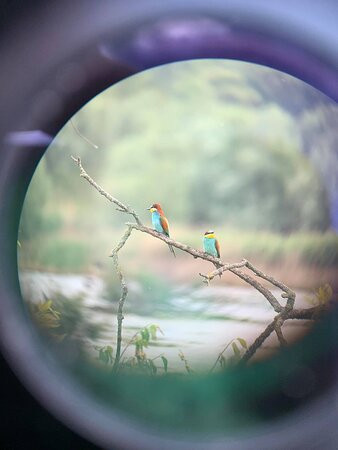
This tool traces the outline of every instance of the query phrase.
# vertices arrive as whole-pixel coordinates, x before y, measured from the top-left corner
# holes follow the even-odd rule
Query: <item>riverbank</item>
[[[169,371],[185,371],[184,365],[178,355],[181,350],[195,371],[206,371],[211,368],[217,357],[229,341],[237,337],[244,338],[249,345],[261,333],[274,316],[274,312],[261,294],[250,287],[224,286],[220,285],[210,286],[177,285],[174,289],[167,293],[167,297],[153,295],[148,297],[148,303],[144,309],[134,307],[143,288],[146,292],[149,286],[145,280],[144,285],[134,280],[129,280],[129,295],[126,301],[126,312],[123,324],[122,345],[126,346],[136,331],[150,324],[158,325],[164,334],[158,333],[157,341],[152,341],[146,351],[148,357],[153,358],[163,354],[169,360]],[[70,274],[66,275],[29,271],[20,273],[20,280],[23,297],[28,302],[40,302],[49,299],[59,298],[58,304],[61,314],[69,314],[66,308],[62,309],[60,298],[67,299],[64,304],[72,305],[71,312],[74,318],[74,308],[80,308],[82,316],[99,331],[95,338],[83,336],[88,353],[93,358],[97,357],[95,346],[112,345],[115,349],[116,339],[116,313],[119,296],[112,298],[107,297],[107,287],[104,280],[95,275]],[[298,339],[309,329],[309,323],[305,321],[290,321],[285,324],[284,335],[289,343]],[[257,353],[254,359],[264,358],[276,351],[280,347],[273,333]],[[296,307],[309,307],[306,291],[297,291]],[[135,349],[130,345],[123,356],[132,356]],[[225,356],[230,356],[232,351],[229,347]]]

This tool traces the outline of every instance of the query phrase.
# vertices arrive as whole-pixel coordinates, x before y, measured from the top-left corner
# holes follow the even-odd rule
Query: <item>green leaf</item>
[[[151,335],[151,338],[154,340],[156,340],[157,336],[156,337],[157,328],[159,328],[155,325],[153,324],[149,326],[148,329]]]
[[[236,357],[240,357],[240,351],[236,343],[234,342],[233,341],[232,346],[234,354]]]
[[[153,361],[152,360],[148,360],[150,367],[154,375],[155,374],[157,373],[157,368]]]
[[[141,331],[141,335],[143,340],[143,344],[146,348],[147,347],[149,342],[150,336],[150,334],[147,328],[146,328],[142,330]]]
[[[238,341],[244,349],[247,349],[248,348],[247,343],[245,340],[246,339],[241,338],[237,338]]]
[[[103,349],[102,347],[99,351],[99,360],[105,362],[105,354]]]
[[[331,287],[328,283],[327,283],[322,286],[320,286],[316,293],[316,296],[320,304],[324,304],[328,302],[331,298],[333,294],[333,291]]]
[[[106,346],[106,353],[108,357],[108,361],[111,365],[113,362],[113,349],[110,345]]]
[[[221,367],[225,367],[226,365],[226,360],[224,356],[222,354],[219,359],[219,362]]]
[[[227,361],[227,364],[229,367],[236,364],[238,361],[239,357],[235,356],[237,355],[233,355],[229,357]]]
[[[111,346],[105,346],[107,347],[103,347],[99,348],[99,360],[103,362],[104,364],[108,364],[113,362],[112,352],[113,350]]]
[[[136,351],[141,351],[143,348],[143,343],[142,339],[140,339],[136,341],[135,342]]]
[[[49,300],[45,302],[40,304],[39,306],[39,310],[42,312],[46,312],[50,309],[52,305],[52,301],[50,300]]]
[[[162,356],[161,357],[162,360],[165,373],[167,373],[168,365],[168,361],[166,357]]]

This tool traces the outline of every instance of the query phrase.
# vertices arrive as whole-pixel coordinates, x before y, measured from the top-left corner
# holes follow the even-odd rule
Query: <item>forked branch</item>
[[[131,207],[124,204],[119,200],[108,193],[89,176],[82,166],[81,159],[72,157],[72,159],[80,169],[80,176],[84,179],[106,199],[117,206],[116,210],[133,216],[136,223],[126,223],[127,229],[110,255],[113,259],[114,266],[120,282],[121,290],[121,296],[119,300],[117,318],[117,345],[114,366],[115,371],[120,363],[121,353],[123,310],[128,291],[127,284],[119,264],[118,254],[129,238],[133,230],[145,233],[195,257],[208,261],[219,267],[208,274],[199,274],[205,283],[209,284],[215,277],[229,271],[254,288],[263,295],[277,314],[273,320],[248,348],[242,358],[240,363],[246,363],[270,335],[275,332],[282,347],[287,344],[282,332],[282,326],[286,320],[292,319],[315,320],[325,308],[321,306],[304,309],[294,309],[296,294],[285,284],[262,272],[246,259],[235,263],[227,263],[206,253],[168,237],[163,234],[143,225],[138,215]],[[259,282],[256,277],[263,279],[268,283],[281,290],[281,298],[286,300],[284,307],[273,293],[264,285]],[[242,268],[252,273],[242,272]]]

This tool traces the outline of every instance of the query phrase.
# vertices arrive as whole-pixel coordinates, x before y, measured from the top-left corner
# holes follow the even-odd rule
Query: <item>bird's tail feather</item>
[[[173,245],[168,244],[169,249],[173,255],[175,258],[176,256],[176,255],[174,250],[172,246]]]

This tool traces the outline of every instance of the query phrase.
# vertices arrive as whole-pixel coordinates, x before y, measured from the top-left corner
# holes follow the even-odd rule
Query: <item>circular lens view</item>
[[[234,429],[256,423],[265,417],[251,410],[244,412],[232,397],[234,385],[223,380],[227,374],[240,373],[265,363],[275,355],[289,352],[331,306],[334,295],[338,262],[338,196],[337,182],[338,108],[334,102],[302,81],[272,69],[237,61],[200,60],[165,65],[133,76],[111,87],[90,101],[65,125],[52,142],[33,176],[23,209],[18,239],[19,276],[23,298],[33,322],[40,331],[49,351],[105,402],[111,403],[132,415],[176,426],[189,422],[186,428],[194,431]],[[317,385],[312,373],[302,362],[296,367],[308,376],[309,383],[291,384],[294,368],[287,368],[282,384],[285,397],[296,399],[310,396]],[[270,384],[256,372],[246,385]],[[193,387],[202,376],[209,380],[205,391]],[[145,400],[147,389],[153,389],[152,405]],[[160,384],[169,379],[172,387],[164,392]],[[212,383],[213,378],[223,385],[220,391]],[[208,406],[198,407],[213,401],[213,415]],[[242,420],[230,419],[238,414]],[[229,411],[225,425],[224,412]]]

